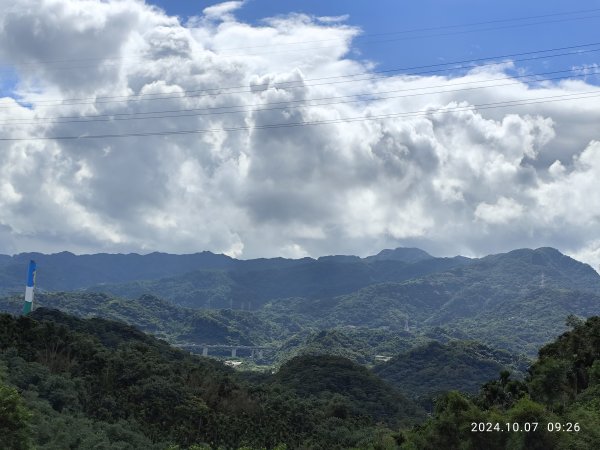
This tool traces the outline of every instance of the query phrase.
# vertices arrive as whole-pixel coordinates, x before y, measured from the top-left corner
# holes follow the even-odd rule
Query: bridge
[[[181,343],[172,345],[176,347],[188,350],[194,353],[199,353],[198,349],[202,349],[202,356],[208,356],[211,349],[216,350],[224,350],[231,351],[231,357],[233,358],[238,357],[238,350],[248,351],[250,358],[262,359],[265,351],[275,351],[276,347],[262,346],[248,346],[242,345],[220,344],[201,344]]]

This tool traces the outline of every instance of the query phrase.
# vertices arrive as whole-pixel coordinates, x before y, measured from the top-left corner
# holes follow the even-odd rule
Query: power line
[[[594,15],[590,16],[574,18],[560,19],[549,21],[545,21],[523,24],[519,24],[493,27],[478,29],[457,31],[427,35],[403,37],[367,42],[369,44],[374,44],[394,42],[418,39],[434,37],[441,37],[485,31],[491,31],[505,29],[519,28],[550,23],[556,23],[577,20],[598,18],[600,15]],[[297,53],[307,51],[322,50],[326,49],[337,48],[337,46],[319,46],[300,49],[273,52],[273,51],[252,54],[244,53],[233,54],[227,53],[215,53],[221,56],[227,56],[231,57],[240,56],[258,56],[280,54]]]
[[[441,108],[388,114],[365,117],[364,116],[336,119],[329,119],[317,121],[307,121],[249,126],[229,127],[207,129],[149,132],[71,136],[60,136],[16,138],[0,138],[0,141],[7,142],[50,140],[70,140],[138,137],[202,134],[210,133],[283,128],[355,122],[377,120],[388,118],[400,118],[426,116],[437,114],[444,114],[456,112],[482,110],[547,103],[585,99],[600,97],[600,91],[587,91],[578,93],[499,102],[462,106],[451,108]]]
[[[436,88],[446,87],[449,84],[444,84],[432,85],[424,87],[399,89],[376,92],[371,91],[369,92],[343,96],[338,96],[322,97],[298,100],[293,100],[281,102],[272,102],[253,104],[243,104],[214,107],[196,108],[154,111],[127,113],[122,113],[102,114],[87,116],[61,116],[36,118],[36,120],[75,119],[79,119],[83,121],[88,118],[103,117],[126,116],[148,114],[155,114],[206,111],[219,111],[224,109],[256,107],[272,105],[288,105],[296,103],[303,103],[309,101],[331,100],[336,99],[371,96],[391,93],[419,91]],[[524,79],[562,73],[568,73],[577,71],[579,69],[568,69],[564,70],[505,77],[495,78],[484,80],[478,80],[466,82],[454,83],[453,86],[459,86],[486,83],[494,81],[499,81],[517,79]],[[553,77],[535,81],[550,81],[559,79],[563,79],[566,77]],[[28,118],[18,118],[14,119],[6,119],[9,121],[18,121],[31,120]],[[443,92],[460,91],[464,89],[451,89]],[[482,87],[489,87],[504,86],[505,84],[499,85],[491,85]],[[572,76],[575,77],[585,76],[585,74],[581,74]]]
[[[388,32],[364,34],[354,37],[354,40],[377,36],[386,36],[400,34],[404,34],[427,31],[431,31],[454,28],[493,24],[494,23],[502,23],[516,21],[527,20],[568,15],[580,14],[594,12],[600,12],[600,8],[595,8],[591,9],[581,10],[559,13],[554,13],[541,15],[527,16],[515,18],[500,19],[487,21],[432,27],[417,28],[404,30],[400,30]],[[261,48],[279,46],[323,42],[336,41],[343,40],[339,38],[331,38],[327,39],[291,42],[278,44],[269,44],[253,46],[223,48],[220,50],[240,50],[252,48]]]
[[[528,55],[539,55],[526,58],[519,58],[511,61],[518,62],[595,52],[600,51],[600,48],[588,48],[595,46],[600,46],[599,42],[570,46],[501,55],[442,63],[398,68],[367,72],[360,72],[352,74],[304,79],[299,81],[280,82],[274,83],[276,87],[288,88],[318,86],[376,79],[387,78],[382,74],[447,66],[455,66],[406,74],[410,76],[428,74],[468,68],[483,67],[501,64],[496,62],[473,66],[474,63],[496,59],[503,59]],[[127,102],[133,99],[147,101],[154,100],[177,99],[192,97],[227,95],[238,93],[249,93],[254,88],[267,88],[269,84],[252,84],[248,85],[242,85],[181,91],[175,95],[168,95],[164,93],[146,94],[140,98],[139,94],[120,96],[112,96],[59,99],[42,99],[35,102],[37,107],[66,106],[86,104],[98,104]],[[306,84],[307,81],[316,81],[338,79],[342,80],[319,83]],[[575,50],[562,53],[545,55],[538,54],[560,51],[564,50]],[[230,89],[245,89],[241,91],[221,92]],[[360,76],[368,77],[355,80],[345,80]],[[48,105],[39,102],[54,102],[62,102]],[[9,109],[14,107],[7,106],[0,109]],[[148,97],[161,95],[163,97]],[[293,86],[301,82],[300,86]]]
[[[516,18],[492,20],[462,24],[420,28],[380,33],[367,34],[355,37],[354,40],[377,36],[384,36],[450,29],[520,21],[599,12],[600,8],[593,8],[584,10],[528,16]],[[393,42],[401,40],[418,39],[428,37],[437,37],[481,31],[488,31],[500,29],[515,28],[551,23],[598,18],[599,14],[576,17],[568,17],[561,19],[547,20],[529,23],[509,25],[488,28],[469,30],[461,30],[439,34],[402,37],[398,38],[367,42],[367,44]],[[46,65],[60,63],[91,61],[121,61],[134,58],[128,56],[101,58],[89,58],[54,60],[39,61],[20,64],[24,66]],[[320,42],[343,41],[343,38],[330,38],[332,39],[300,41],[276,44],[269,44],[254,46],[232,47],[219,50],[241,50],[253,48],[267,48]],[[245,53],[235,54],[217,53],[223,56],[257,56],[281,53],[270,51],[263,53],[253,54]],[[56,70],[97,69],[97,64],[93,66],[67,67],[55,67],[49,69]],[[285,53],[303,51],[320,50],[333,47],[325,47],[321,46],[292,50],[286,50]],[[137,59],[144,58],[144,54],[140,53]],[[198,52],[189,52],[193,54]]]
[[[8,121],[0,122],[0,125],[33,125],[42,123],[49,124],[106,122],[136,120],[193,117],[208,115],[218,115],[279,110],[285,110],[290,108],[313,107],[355,103],[365,101],[362,97],[372,97],[367,100],[377,101],[427,95],[442,94],[501,87],[522,84],[522,81],[508,83],[492,84],[483,86],[408,94],[383,97],[373,97],[385,94],[430,89],[441,86],[431,86],[420,88],[403,89],[386,91],[375,93],[366,93],[351,95],[309,99],[308,102],[328,100],[338,100],[359,97],[355,100],[339,101],[331,101],[324,103],[311,104],[304,100],[299,100],[284,102],[274,102],[259,104],[226,106],[220,107],[168,110],[148,112],[107,114],[88,116],[71,116],[38,118],[33,121],[29,119],[8,119]],[[520,79],[559,73],[572,73],[574,69],[527,75],[461,83],[455,85],[467,85],[492,81]],[[584,73],[566,76],[560,76],[531,81],[552,81],[577,78],[586,76]],[[277,107],[262,108],[263,106],[284,105]],[[150,114],[166,114],[157,116],[146,116]],[[225,109],[235,109],[239,110],[227,111],[221,111]],[[247,109],[256,107],[256,109]]]

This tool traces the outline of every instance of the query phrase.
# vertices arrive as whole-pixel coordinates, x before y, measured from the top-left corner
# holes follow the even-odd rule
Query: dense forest
[[[274,374],[248,374],[232,371],[213,359],[191,356],[129,326],[102,319],[82,319],[41,308],[28,317],[0,316],[0,428],[5,449],[53,449],[82,448],[113,449],[262,448],[453,449],[472,448],[551,449],[593,448],[600,440],[600,316],[584,321],[573,317],[569,319],[570,330],[540,350],[538,359],[528,370],[524,380],[514,380],[509,372],[503,370],[496,379],[484,384],[476,394],[470,395],[452,391],[437,397],[433,416],[425,420],[424,412],[404,395],[364,367],[338,356],[297,356],[285,364]],[[473,423],[512,424],[538,423],[536,432],[472,432]],[[549,424],[555,429],[569,427],[570,431],[549,431]]]
[[[264,352],[261,358],[243,359],[244,368],[255,367],[266,369],[279,366],[295,356],[304,355],[329,355],[340,356],[369,367],[377,365],[383,377],[410,393],[412,398],[429,404],[429,399],[440,390],[453,389],[471,391],[501,370],[508,369],[519,377],[529,361],[526,357],[491,348],[487,346],[446,336],[442,331],[433,329],[424,334],[378,328],[344,326],[322,330],[309,326],[303,327],[289,322],[294,320],[294,314],[289,315],[287,323],[272,320],[258,312],[228,310],[194,310],[177,306],[147,294],[132,301],[99,293],[47,293],[38,295],[37,305],[56,309],[85,318],[97,316],[128,323],[144,331],[187,349],[200,353],[203,347],[192,347],[201,344],[256,345],[270,346],[273,350]],[[0,298],[0,309],[17,315],[21,307],[22,298],[14,297]],[[450,361],[454,369],[450,377],[442,379],[435,377],[424,383],[420,382],[423,375],[438,374]],[[395,359],[384,365],[377,361],[378,355]],[[422,367],[415,368],[414,362],[422,362]],[[444,346],[432,346],[438,342],[444,342]],[[400,362],[407,359],[409,363],[403,366]],[[213,349],[212,356],[220,356]],[[420,353],[425,358],[417,358]],[[437,352],[432,349],[444,349]],[[221,352],[222,357],[228,352]]]
[[[539,358],[528,370],[528,375],[524,381],[511,380],[510,373],[502,371],[498,379],[483,385],[478,395],[468,396],[455,391],[445,394],[437,400],[434,416],[421,425],[404,434],[403,449],[488,449],[597,449],[600,442],[600,340],[600,317],[593,317],[584,322],[575,318],[568,320],[573,329],[539,350]],[[530,425],[529,432],[524,431],[528,424],[535,423],[537,428],[533,431],[534,425]],[[485,424],[482,432],[477,425],[473,432],[474,424]]]
[[[513,377],[522,377],[522,373],[526,370],[528,361],[523,358],[518,358],[508,352],[500,350],[495,350],[479,343],[470,341],[450,341],[446,345],[433,340],[427,344],[415,347],[394,357],[390,360],[373,368],[374,372],[382,378],[406,392],[410,392],[412,397],[424,406],[431,407],[433,400],[441,393],[453,390],[458,390],[468,393],[474,393],[478,391],[482,382],[495,378],[502,370],[509,370]]]
[[[473,340],[514,353],[535,357],[540,346],[553,339],[565,330],[564,319],[571,314],[585,317],[600,314],[600,276],[590,267],[549,248],[524,249],[478,259],[432,257],[415,249],[395,249],[368,258],[348,257],[291,260],[281,258],[241,261],[214,254],[179,255],[185,263],[169,264],[177,255],[46,255],[56,266],[39,265],[37,303],[84,317],[98,316],[123,321],[176,343],[229,343],[278,346],[290,354],[299,352],[293,344],[310,345],[310,336],[321,332],[336,329],[357,341],[353,348],[373,348],[355,357],[372,364],[377,353],[390,356],[432,340]],[[73,276],[84,291],[62,292],[40,287],[50,285],[68,287],[69,269],[79,261],[104,271],[106,284],[93,286],[84,284],[86,279],[74,271]],[[0,265],[0,291],[9,289],[10,283],[16,283],[15,267],[19,259],[14,257]],[[0,311],[19,312],[22,298],[20,294],[0,299]],[[192,270],[183,274],[149,280],[140,279],[122,284],[115,282],[120,278],[165,275],[176,271]],[[113,258],[121,270],[119,278],[105,267]],[[130,272],[124,268],[129,259],[135,263]],[[389,342],[380,341],[381,332],[389,335]],[[164,262],[164,271],[160,271],[159,261]],[[341,354],[350,354],[347,349],[340,349]],[[279,361],[287,355],[274,355]],[[14,280],[2,285],[6,277]]]
[[[126,299],[115,297],[102,293],[74,292],[62,292],[58,293],[38,293],[36,297],[36,305],[56,309],[84,318],[99,317],[125,322],[135,326],[144,331],[173,342],[249,344],[266,344],[281,338],[285,333],[277,324],[263,320],[257,314],[228,309],[194,310],[175,305],[151,295],[144,295],[136,299]],[[23,300],[21,296],[0,297],[0,310],[16,314],[20,312]]]
[[[131,327],[102,319],[84,320],[42,307],[29,317],[0,316],[0,363],[2,378],[2,409],[3,439],[12,449],[123,448],[187,448],[196,445],[218,448],[273,448],[280,444],[293,448],[368,448],[395,436],[396,430],[406,428],[423,418],[423,413],[414,403],[363,367],[344,359],[324,356],[307,360],[300,358],[293,359],[275,375],[256,375],[248,379],[213,360],[189,355]],[[309,371],[313,377],[298,376],[300,366]]]
[[[243,261],[207,252],[191,255],[30,255],[0,258],[0,310],[9,314],[0,315],[0,391],[2,448],[12,449],[243,449],[420,449],[435,448],[586,449],[600,441],[591,424],[599,420],[598,362],[600,301],[600,276],[590,267],[549,248],[519,250],[483,258],[436,258],[418,249],[385,250],[371,257],[335,256],[294,260],[279,258]],[[20,318],[23,296],[15,291],[28,257],[39,259],[34,314]],[[494,427],[537,422],[540,428],[530,432],[480,431],[477,427]],[[549,431],[548,424],[576,424],[579,431]],[[199,356],[210,346],[210,358]]]

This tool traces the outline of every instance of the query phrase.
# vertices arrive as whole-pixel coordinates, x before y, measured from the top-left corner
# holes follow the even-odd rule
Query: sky
[[[525,247],[552,246],[599,269],[600,261],[600,157],[600,40],[595,32],[600,24],[600,1],[492,2],[424,0],[419,2],[377,1],[168,1],[150,3],[137,0],[0,0],[0,205],[0,253],[38,252],[153,252],[190,253],[207,250],[240,258],[342,254],[370,255],[388,247],[417,246],[435,255],[479,256]]]

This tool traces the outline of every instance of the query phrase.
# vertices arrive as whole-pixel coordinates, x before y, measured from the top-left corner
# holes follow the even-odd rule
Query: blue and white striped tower
[[[32,259],[29,263],[27,278],[27,282],[25,292],[25,301],[23,307],[23,315],[26,315],[31,312],[33,303],[34,293],[35,280],[36,270],[36,263]]]

